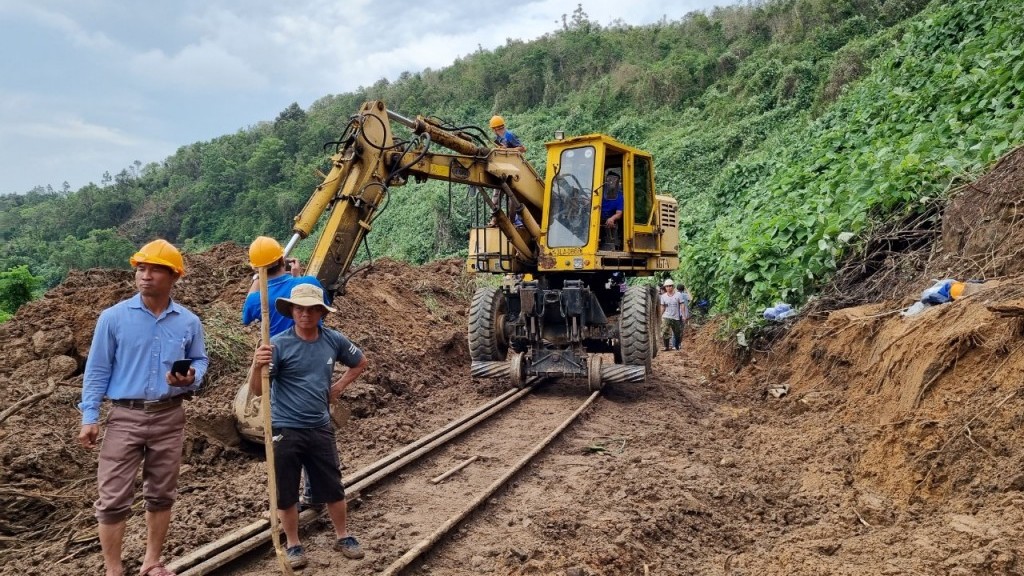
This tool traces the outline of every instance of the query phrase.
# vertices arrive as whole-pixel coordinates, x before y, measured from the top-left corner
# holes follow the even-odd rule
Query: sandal
[[[169,570],[161,563],[158,563],[151,566],[145,571],[140,573],[140,576],[177,576]]]

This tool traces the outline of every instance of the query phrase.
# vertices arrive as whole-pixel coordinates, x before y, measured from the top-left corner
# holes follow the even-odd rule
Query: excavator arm
[[[490,194],[481,195],[493,211],[498,228],[515,249],[515,257],[525,264],[534,265],[537,257],[536,242],[540,235],[539,222],[544,200],[544,182],[518,152],[487,147],[464,132],[447,129],[421,116],[410,119],[388,110],[382,101],[365,102],[352,118],[331,159],[330,169],[294,221],[292,238],[285,250],[289,252],[297,240],[310,236],[325,212],[329,212],[306,269],[333,294],[341,290],[358,249],[386,198],[390,187],[402,185],[412,180],[433,179],[498,190],[513,198],[526,231],[523,235]],[[397,140],[392,131],[392,121],[412,130],[414,137],[408,140]],[[434,153],[431,148],[444,147],[448,153]]]

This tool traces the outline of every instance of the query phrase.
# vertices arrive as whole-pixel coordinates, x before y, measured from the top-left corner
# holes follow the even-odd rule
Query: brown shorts
[[[130,516],[135,488],[135,479],[141,462],[143,467],[143,493],[146,511],[170,510],[175,500],[178,476],[181,462],[185,420],[184,409],[181,405],[158,412],[148,412],[114,405],[110,410],[100,451],[97,472],[99,496],[94,506],[97,519],[101,524],[116,524]]]

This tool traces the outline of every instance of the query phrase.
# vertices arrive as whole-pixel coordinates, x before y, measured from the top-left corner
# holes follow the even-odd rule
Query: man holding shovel
[[[317,278],[302,274],[302,267],[296,258],[285,258],[284,249],[275,239],[265,236],[260,236],[251,244],[251,255],[261,262],[271,262],[266,266],[268,299],[271,303],[280,297],[288,297],[295,286],[302,284],[308,284],[323,288]],[[261,297],[258,279],[254,278],[243,305],[241,320],[243,325],[248,325],[261,319]],[[283,315],[271,308],[269,312],[269,336],[273,337],[295,325],[293,319]],[[319,513],[322,509],[322,505],[314,505],[308,483],[303,477],[303,492],[300,501],[300,508],[311,507]],[[324,305],[330,305],[330,301],[325,296]]]
[[[271,418],[278,512],[287,541],[286,555],[292,568],[300,568],[307,563],[298,532],[299,469],[306,468],[315,502],[325,502],[337,537],[334,548],[349,558],[362,558],[364,554],[357,540],[347,533],[347,506],[340,472],[337,448],[328,406],[366,369],[367,361],[361,350],[340,333],[320,325],[322,317],[335,310],[325,304],[322,288],[308,284],[301,284],[292,288],[290,298],[276,298],[275,307],[280,314],[294,320],[294,326],[272,338],[270,345],[264,344],[255,351],[249,383],[253,395],[262,395],[262,370],[268,366],[271,382]],[[333,368],[337,360],[349,368],[338,380],[333,381]]]

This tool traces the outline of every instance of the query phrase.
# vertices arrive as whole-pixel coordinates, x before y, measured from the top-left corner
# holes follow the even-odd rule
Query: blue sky
[[[304,108],[325,95],[349,92],[383,78],[394,80],[404,71],[442,68],[479,48],[494,49],[510,38],[529,40],[558,29],[563,14],[571,14],[579,2],[590,19],[605,25],[617,20],[634,25],[650,24],[664,17],[676,21],[689,12],[729,4],[735,0],[539,0],[454,2],[450,0],[344,0],[335,2],[246,0],[167,0],[160,2],[97,0],[0,0],[0,127],[0,194],[27,192],[35,186],[61,187],[66,181],[74,191],[90,182],[99,183],[104,172],[115,174],[135,163],[161,162],[181,146],[227,134],[272,119],[294,101]]]

